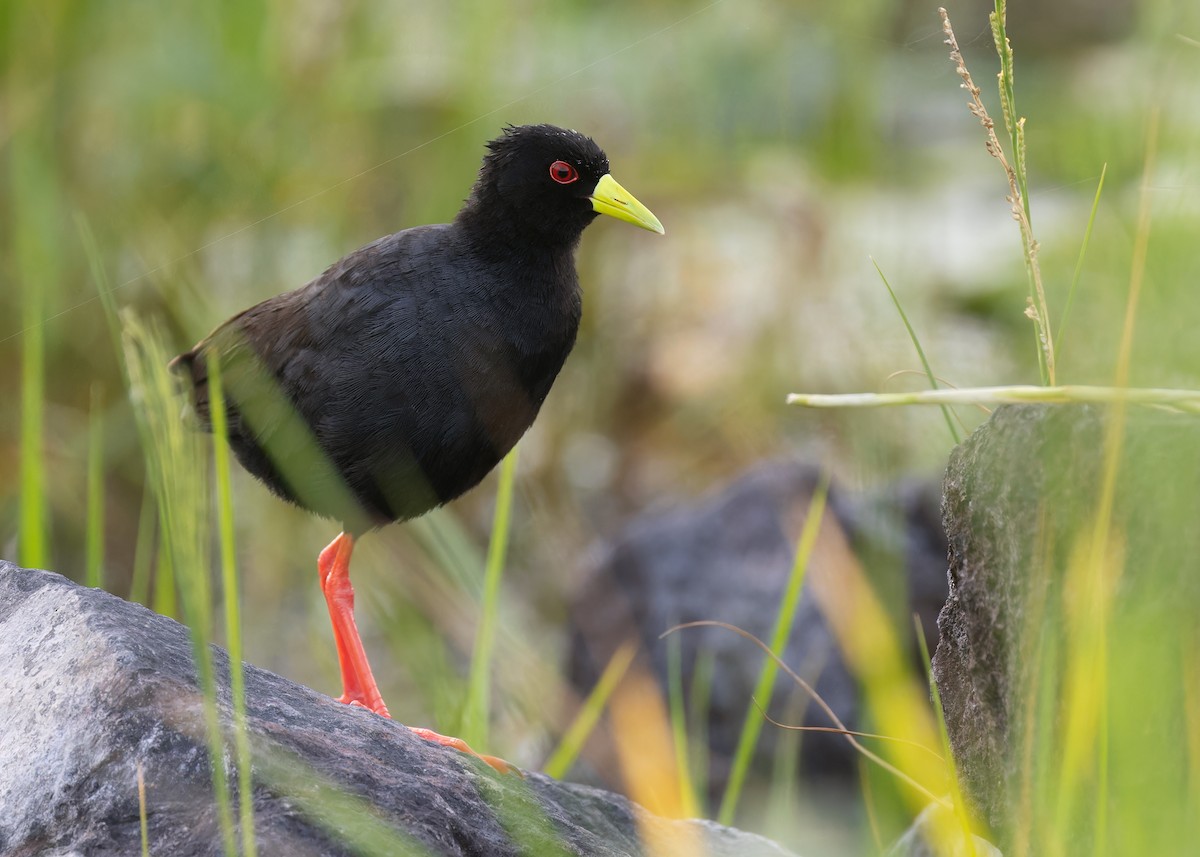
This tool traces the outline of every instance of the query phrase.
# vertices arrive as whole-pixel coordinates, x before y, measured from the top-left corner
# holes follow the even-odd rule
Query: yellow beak
[[[622,188],[610,174],[606,174],[600,178],[590,197],[594,210],[659,234],[665,234],[665,230],[655,215],[632,195]]]

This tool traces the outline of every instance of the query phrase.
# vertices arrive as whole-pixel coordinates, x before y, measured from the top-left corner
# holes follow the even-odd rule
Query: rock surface
[[[222,853],[205,733],[202,697],[198,694],[189,635],[184,626],[103,592],[82,588],[57,575],[0,564],[0,855],[123,855],[140,853],[138,770],[144,777],[150,853],[178,857]],[[674,845],[663,853],[781,857],[789,852],[761,838],[706,822],[658,820],[624,798],[592,788],[557,782],[539,774],[501,776],[476,760],[419,739],[399,724],[348,706],[262,670],[246,666],[249,731],[253,755],[255,825],[260,855],[412,854],[417,855],[640,855],[644,836]],[[221,765],[234,783],[227,655],[214,647],[219,681],[219,715],[226,738]]]
[[[1073,585],[1066,578],[1073,550],[1089,542],[1104,470],[1104,446],[1110,412],[1093,406],[1004,406],[952,453],[944,485],[944,521],[950,545],[950,595],[939,618],[940,640],[932,667],[944,706],[948,731],[964,790],[999,837],[998,843],[1005,851],[1005,831],[1011,829],[1013,795],[1018,794],[1022,757],[1019,731],[1034,679],[1035,652],[1062,651],[1061,614],[1095,596],[1095,584]],[[1200,577],[1195,573],[1200,539],[1196,518],[1200,503],[1200,422],[1193,417],[1133,408],[1128,413],[1114,497],[1110,542],[1104,552],[1128,570],[1113,587],[1115,607],[1139,636],[1167,628],[1190,628],[1200,604]],[[1121,786],[1139,790],[1135,777],[1144,777],[1148,788],[1156,776],[1153,764],[1139,764],[1124,772]],[[1142,730],[1148,710],[1131,706],[1132,724],[1112,724],[1110,729]],[[1155,665],[1148,661],[1130,666],[1148,677]],[[1145,692],[1157,695],[1167,692],[1148,684]],[[1169,638],[1164,644],[1168,656],[1173,652]]]
[[[668,687],[670,644],[659,635],[676,624],[700,620],[722,620],[769,641],[794,560],[795,548],[821,472],[816,465],[795,461],[776,461],[757,468],[691,506],[636,520],[608,543],[595,550],[572,610],[574,628],[570,676],[582,694],[590,691],[602,667],[625,639],[636,640],[660,686]],[[931,649],[936,643],[935,619],[946,597],[946,547],[940,521],[940,493],[936,486],[911,481],[872,496],[859,496],[832,486],[824,524],[839,527],[875,583],[897,609],[902,629],[911,628],[912,611],[921,614]],[[759,649],[724,628],[707,627],[677,632],[685,699],[690,698],[692,681],[703,658],[712,658],[711,694],[704,713],[702,733],[708,735],[710,798],[720,798],[763,657]],[[858,723],[859,691],[811,585],[818,573],[836,574],[836,569],[819,567],[830,558],[819,553],[813,557],[783,659],[809,681],[852,730]],[[806,733],[800,743],[800,776],[824,786],[851,784],[858,758],[841,735]],[[816,727],[834,725],[810,702],[798,718],[794,707],[808,701],[782,673],[777,680],[772,717]],[[764,729],[757,749],[756,776],[765,787],[774,766],[780,730]]]

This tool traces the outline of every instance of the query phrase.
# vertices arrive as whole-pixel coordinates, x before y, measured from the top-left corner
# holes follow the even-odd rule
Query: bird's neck
[[[573,257],[581,237],[582,229],[565,234],[548,232],[526,222],[497,195],[482,196],[477,187],[456,216],[455,224],[479,255],[487,260],[501,262],[514,261],[523,266],[546,266],[559,268],[566,264],[573,267]]]

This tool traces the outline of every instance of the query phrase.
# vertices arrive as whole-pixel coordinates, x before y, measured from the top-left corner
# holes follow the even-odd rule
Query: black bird
[[[489,144],[473,189],[453,223],[411,228],[380,239],[342,258],[305,286],[264,301],[236,315],[170,364],[190,382],[200,424],[210,431],[209,362],[216,356],[226,392],[229,442],[240,462],[278,496],[343,524],[343,531],[318,557],[319,578],[330,612],[345,691],[339,699],[388,716],[355,625],[349,563],[355,539],[370,529],[415,517],[472,489],[505,456],[531,424],[574,343],[581,315],[581,295],[573,256],[583,231],[601,213],[662,234],[659,220],[611,177],[606,153],[588,136],[548,125],[510,127]],[[415,729],[425,737],[472,753],[462,741]]]

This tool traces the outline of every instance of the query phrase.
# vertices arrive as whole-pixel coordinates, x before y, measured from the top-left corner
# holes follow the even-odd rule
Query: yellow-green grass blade
[[[789,637],[802,590],[806,570],[820,532],[829,488],[829,476],[824,474],[813,493],[798,542],[795,559],[780,605],[770,643],[770,652],[777,656],[781,655]],[[723,824],[732,823],[762,726],[763,720],[754,700],[762,700],[763,710],[769,707],[778,667],[774,659],[768,656],[763,663],[739,738],[727,784],[716,819]]]
[[[141,853],[142,857],[150,857],[148,830],[148,820],[146,794],[143,767],[139,759],[136,770],[138,802],[139,808],[139,825]]]
[[[1066,324],[1073,302],[1089,244],[1105,180],[1107,169],[1107,162],[1102,167],[1100,176],[1088,218],[1084,236],[1074,270],[1068,293],[1055,337],[1056,347],[1061,351]]]
[[[215,672],[210,644],[212,637],[212,608],[209,578],[209,487],[199,433],[186,427],[179,418],[179,407],[167,366],[167,352],[157,331],[146,327],[132,315],[125,316],[126,365],[148,467],[148,473],[158,497],[164,550],[175,572],[193,646],[193,655],[200,683],[219,828],[225,853],[232,856],[237,850],[229,790],[224,765],[224,742],[217,708]]]
[[[57,183],[43,145],[32,137],[36,132],[25,130],[14,135],[9,145],[9,162],[11,185],[10,223],[13,228],[13,260],[21,301],[21,402],[19,464],[19,525],[18,562],[25,567],[44,568],[50,566],[49,527],[44,452],[46,391],[45,387],[46,331],[45,321],[59,274],[58,256],[53,249],[57,228]]]
[[[884,284],[899,314],[920,359],[931,388],[938,389],[937,380],[918,337],[907,316],[902,305],[884,273],[876,261],[872,257],[872,263]],[[961,443],[961,438],[948,407],[942,404],[941,409],[955,445]]]
[[[103,564],[105,547],[104,536],[104,444],[102,404],[99,385],[94,383],[91,388],[89,415],[86,501],[85,582],[87,586],[100,588],[104,586]]]
[[[599,721],[612,694],[632,664],[636,649],[633,644],[626,642],[615,652],[556,748],[544,764],[543,771],[552,778],[559,779],[567,775]]]
[[[914,628],[934,708],[935,719],[943,757],[947,767],[947,779],[950,785],[954,814],[958,822],[966,857],[975,857],[977,851],[975,847],[974,830],[964,799],[951,746],[939,689],[933,675],[932,664],[923,627],[919,615],[914,614]]]
[[[148,481],[144,485],[138,520],[138,526],[134,549],[133,566],[130,585],[129,600],[143,604],[148,604],[151,567],[154,554],[154,540],[156,533],[156,506],[152,487]]]
[[[243,857],[256,857],[257,851],[254,827],[252,767],[246,717],[246,701],[243,665],[239,590],[237,572],[227,421],[219,358],[214,354],[208,361],[209,385],[217,497],[217,508],[227,649],[229,654],[230,684],[235,732],[239,804],[239,823]]]
[[[485,569],[483,594],[480,617],[469,674],[468,689],[463,718],[463,737],[468,743],[480,748],[486,748],[488,744],[492,659],[495,643],[500,588],[509,538],[518,449],[514,448],[503,460],[500,471],[495,510]]]
[[[1123,403],[1164,407],[1187,412],[1200,412],[1200,391],[1187,389],[1111,387],[1080,385],[1048,386],[1013,385],[992,387],[928,390],[900,393],[788,394],[787,404],[817,408],[852,408],[952,404],[989,406],[993,405],[1035,403],[1072,404],[1104,404]]]
[[[703,817],[709,817],[708,801],[709,753],[709,732],[708,728],[716,661],[712,648],[705,647],[698,652],[693,672],[689,706],[692,713],[693,730],[689,740],[689,748],[692,753],[690,767],[695,777],[693,789],[696,796],[698,814]]]
[[[672,635],[667,639],[668,655],[668,705],[675,759],[677,770],[676,774],[681,792],[680,801],[690,815],[695,815],[698,804],[693,776],[690,770],[690,753],[686,711],[683,692],[681,638],[677,635]]]

